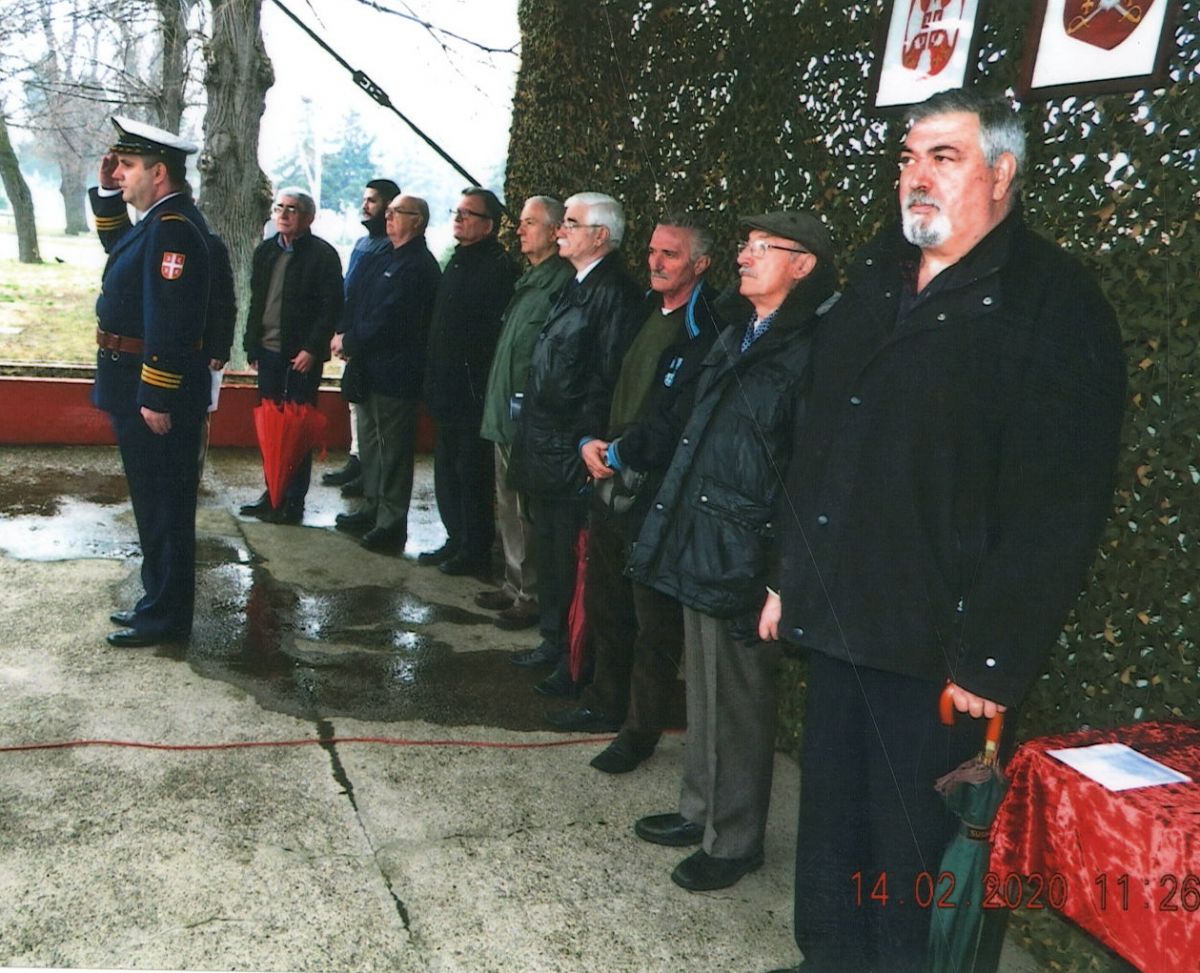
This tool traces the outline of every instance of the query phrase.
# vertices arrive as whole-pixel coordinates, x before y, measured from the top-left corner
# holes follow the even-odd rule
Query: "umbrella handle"
[[[984,755],[994,760],[997,752],[1004,725],[1004,712],[998,712],[989,720],[985,736]],[[951,726],[955,723],[956,717],[952,695],[953,683],[947,683],[939,699],[939,710],[941,722],[945,725]]]

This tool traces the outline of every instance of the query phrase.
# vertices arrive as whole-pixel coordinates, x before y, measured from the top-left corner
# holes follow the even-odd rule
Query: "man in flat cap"
[[[132,610],[114,612],[111,619],[123,628],[108,635],[108,643],[120,647],[145,646],[188,637],[193,620],[195,521],[201,430],[210,396],[211,382],[204,342],[211,276],[208,227],[194,204],[185,177],[185,158],[198,147],[164,130],[121,117],[112,118],[119,136],[99,165],[99,187],[89,191],[98,233],[108,256],[96,309],[98,352],[93,403],[110,414],[126,472],[143,555],[141,577],[145,592]],[[127,205],[139,215],[131,223]]]
[[[667,473],[632,550],[629,567],[633,579],[677,599],[683,605],[687,722],[684,774],[678,812],[640,818],[634,829],[643,840],[671,846],[702,846],[673,870],[672,881],[691,891],[725,888],[761,865],[774,758],[778,642],[755,645],[758,616],[766,598],[775,507],[791,453],[793,426],[809,381],[810,342],[819,316],[834,294],[835,275],[831,240],[823,224],[812,213],[772,212],[740,221],[748,237],[738,246],[739,302],[724,315],[734,324],[719,335],[698,378],[692,410]]]

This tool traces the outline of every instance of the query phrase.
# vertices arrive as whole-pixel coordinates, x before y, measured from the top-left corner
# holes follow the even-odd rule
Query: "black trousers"
[[[164,435],[153,434],[138,411],[111,415],[129,487],[143,558],[141,574],[144,594],[136,605],[132,626],[139,634],[155,636],[186,636],[192,628],[195,584],[195,520],[199,474],[199,458],[203,413],[198,411],[193,415],[173,415],[171,431]]]
[[[440,517],[448,535],[447,543],[456,553],[473,560],[485,560],[489,555],[495,538],[494,505],[494,444],[479,437],[479,422],[469,425],[438,424],[434,456],[435,493]]]
[[[592,683],[585,689],[580,703],[623,722],[623,729],[648,734],[684,725],[686,718],[683,682],[678,678],[683,652],[683,618],[681,605],[669,596],[628,580],[623,574],[631,547],[627,520],[593,509],[590,519],[585,603],[595,665]]]
[[[917,882],[937,881],[941,856],[958,823],[933,788],[936,779],[982,750],[986,722],[960,714],[953,728],[942,726],[937,715],[942,685],[874,669],[856,668],[815,651],[810,656],[802,754],[794,916],[796,940],[813,972],[852,970],[868,973],[924,973],[931,912],[915,903]]]
[[[279,353],[260,348],[258,359],[258,388],[260,401],[265,399],[280,402],[293,402],[315,404],[317,400],[322,368],[321,363],[316,363],[306,374],[293,370],[289,360]],[[284,504],[302,506],[310,486],[312,459],[310,452],[302,459],[285,491]]]
[[[531,496],[529,504],[537,561],[538,580],[539,622],[540,633],[545,641],[566,651],[569,645],[568,614],[575,588],[577,560],[574,547],[584,519],[584,501],[573,498]]]

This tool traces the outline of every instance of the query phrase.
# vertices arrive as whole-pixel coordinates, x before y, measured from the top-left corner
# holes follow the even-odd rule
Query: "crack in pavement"
[[[335,742],[335,731],[333,725],[329,720],[319,719],[316,724],[321,748],[329,755],[333,776],[342,789],[354,811],[355,817],[370,850],[378,871],[391,898],[405,930],[411,937],[412,933],[409,913],[406,905],[397,892],[379,860],[379,853],[363,821],[354,792],[354,787],[340,759]]]

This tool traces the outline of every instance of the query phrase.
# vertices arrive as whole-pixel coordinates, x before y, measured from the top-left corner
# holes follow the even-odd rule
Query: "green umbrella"
[[[1007,786],[998,764],[998,746],[1003,727],[1003,713],[999,713],[988,722],[984,751],[938,780],[935,786],[950,808],[961,820],[959,828],[943,854],[936,884],[937,901],[933,902],[928,953],[930,973],[995,973],[1007,921],[1007,910],[982,908],[990,854],[989,830]],[[941,699],[942,722],[950,724],[955,721],[949,685]],[[951,880],[945,876],[953,876],[953,888],[946,892]]]

